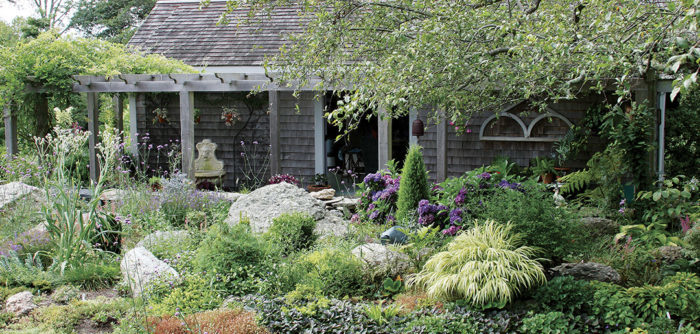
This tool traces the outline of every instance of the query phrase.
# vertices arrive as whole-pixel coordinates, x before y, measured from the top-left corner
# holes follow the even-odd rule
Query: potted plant
[[[223,106],[222,109],[221,119],[225,122],[226,126],[233,126],[233,125],[236,121],[240,120],[240,116],[238,113],[236,108]]]
[[[167,112],[167,108],[155,108],[152,112],[155,116],[153,120],[153,123],[169,123]]]
[[[328,183],[328,179],[326,175],[327,174],[320,173],[316,173],[313,178],[314,184],[307,186],[307,190],[310,192],[314,192],[322,190],[331,188],[331,187]]]
[[[534,176],[539,176],[543,183],[547,184],[552,183],[557,172],[555,169],[555,163],[553,159],[549,158],[541,158],[535,158],[535,166],[531,167],[531,171]]]
[[[194,122],[195,124],[199,124],[201,119],[201,113],[200,109],[196,108],[194,108]]]

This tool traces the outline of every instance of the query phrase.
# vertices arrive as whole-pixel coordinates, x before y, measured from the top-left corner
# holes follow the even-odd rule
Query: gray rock
[[[124,198],[128,196],[128,192],[124,190],[118,189],[107,189],[101,193],[100,197],[103,201],[112,202],[119,202],[123,201]]]
[[[51,298],[54,302],[64,304],[68,303],[71,300],[78,298],[79,291],[76,287],[69,285],[65,285],[58,288],[51,294]]]
[[[355,248],[350,252],[365,263],[364,270],[371,275],[378,276],[384,276],[388,275],[393,277],[399,275],[404,274],[411,269],[411,262],[408,256],[400,252],[394,251],[383,245],[376,243],[368,243]]]
[[[5,311],[12,313],[16,316],[23,316],[28,314],[37,307],[33,300],[33,296],[31,292],[25,291],[13,295],[7,298],[5,305]]]
[[[565,263],[550,269],[550,273],[553,276],[572,276],[577,279],[588,280],[595,280],[603,282],[616,283],[620,282],[620,275],[616,270],[606,265],[592,262],[580,263]]]
[[[585,217],[580,220],[586,228],[586,230],[590,232],[592,236],[596,237],[615,234],[619,231],[619,224],[615,221],[607,218],[601,217]]]
[[[41,189],[19,182],[11,182],[6,184],[0,185],[0,210],[11,204],[15,202],[28,196],[35,202],[44,202],[44,197]]]
[[[285,182],[277,184],[269,185],[260,188],[240,198],[231,205],[226,222],[230,225],[239,224],[241,217],[249,219],[252,232],[265,233],[272,224],[273,219],[285,213],[301,212],[309,215],[317,221],[316,232],[319,236],[330,235],[342,235],[348,232],[348,223],[341,218],[330,214],[325,209],[323,203],[313,197],[303,189]]]
[[[166,244],[174,244],[183,242],[187,240],[190,236],[189,232],[185,230],[177,230],[175,231],[157,231],[150,234],[145,237],[137,243],[136,247],[143,247],[152,252],[156,249],[159,249]]]
[[[319,200],[330,200],[334,198],[335,194],[335,190],[331,188],[329,189],[324,189],[319,191],[311,192],[310,193],[311,196]]]
[[[213,195],[218,197],[231,203],[233,203],[237,201],[243,195],[239,193],[229,192],[212,192]]]
[[[344,208],[354,212],[355,208],[359,204],[360,200],[359,198],[342,198],[344,199],[340,201],[332,204],[333,207],[339,209]]]
[[[153,281],[159,278],[170,278],[175,279],[179,278],[179,274],[174,269],[164,262],[158,259],[149,251],[143,247],[136,247],[127,252],[121,262],[120,267],[124,280],[127,284],[132,292],[133,297],[140,296],[150,285]]]
[[[678,246],[663,246],[656,249],[655,253],[656,253],[663,263],[668,264],[672,264],[677,260],[683,257],[683,248]]]

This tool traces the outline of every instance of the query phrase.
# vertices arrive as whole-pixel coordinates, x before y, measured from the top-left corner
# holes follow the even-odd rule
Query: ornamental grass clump
[[[422,151],[420,146],[413,145],[409,149],[402,172],[397,207],[397,218],[400,220],[404,219],[415,213],[420,201],[425,199],[429,199],[429,190],[427,178],[427,173],[423,159]]]
[[[448,300],[465,299],[475,306],[503,306],[510,301],[522,290],[544,283],[546,280],[542,266],[533,257],[536,251],[532,247],[521,246],[521,235],[511,232],[512,224],[501,225],[491,220],[481,224],[475,221],[475,226],[459,235],[448,245],[448,249],[435,255],[428,260],[421,272],[409,278],[408,284],[425,290],[429,297]]]

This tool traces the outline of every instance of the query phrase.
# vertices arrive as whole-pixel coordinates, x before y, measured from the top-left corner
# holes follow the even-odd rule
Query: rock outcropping
[[[143,247],[135,247],[126,253],[120,264],[120,268],[125,281],[128,283],[133,297],[140,296],[149,286],[154,280],[161,277],[171,279],[175,279],[179,278],[179,274],[170,266],[164,262],[158,259],[149,251]]]
[[[241,196],[238,200],[231,205],[226,222],[231,225],[240,223],[241,218],[249,220],[252,231],[258,233],[264,233],[271,227],[273,219],[285,213],[299,212],[309,214],[316,222],[316,233],[321,236],[336,235],[341,236],[346,234],[348,230],[348,222],[342,218],[325,210],[323,203],[313,197],[306,191],[294,185],[283,182],[262,187],[246,195]]]
[[[606,265],[593,262],[585,262],[580,263],[565,263],[550,269],[550,273],[554,276],[565,276],[567,275],[572,276],[577,279],[586,280],[595,280],[603,282],[616,283],[620,282],[620,275],[616,270]]]
[[[376,243],[369,243],[359,246],[358,246],[351,251],[357,258],[363,261],[365,265],[365,269],[369,274],[381,276],[395,276],[405,274],[411,267],[411,262],[407,255],[390,249],[383,245]]]

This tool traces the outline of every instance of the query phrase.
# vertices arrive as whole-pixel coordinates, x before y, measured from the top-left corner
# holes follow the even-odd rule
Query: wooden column
[[[123,112],[124,104],[122,99],[120,93],[116,93],[113,98],[114,112],[116,124],[115,125],[117,130],[120,134],[122,141],[124,137],[123,134],[124,127],[123,120]]]
[[[10,102],[4,106],[4,113],[5,135],[5,142],[7,151],[7,155],[11,157],[18,153],[17,130],[17,119],[16,114],[12,113],[12,108]]]
[[[137,112],[136,97],[135,93],[129,93],[128,97],[129,99],[129,114],[130,150],[132,154],[137,160],[137,162],[139,158],[138,153],[138,135]]]
[[[378,119],[378,169],[387,168],[387,162],[392,159],[392,119],[388,116],[383,108],[380,108],[377,113]]]
[[[437,126],[436,147],[437,151],[436,172],[436,176],[437,182],[441,182],[445,180],[447,176],[447,135],[448,131],[447,122],[444,114],[440,112]]]
[[[314,133],[315,167],[315,173],[320,174],[325,174],[326,170],[325,134],[325,119],[323,115],[324,96],[320,96],[314,100]]]
[[[268,93],[269,99],[270,139],[271,150],[270,163],[270,171],[271,175],[281,174],[280,157],[280,144],[279,127],[280,123],[279,118],[279,91],[270,90]]]
[[[418,137],[412,135],[412,127],[413,123],[418,117],[418,112],[415,108],[411,108],[409,112],[409,122],[408,127],[409,141],[409,145],[418,145]]]
[[[98,94],[90,91],[87,95],[88,129],[90,133],[89,138],[89,164],[90,178],[93,182],[97,182],[100,172],[97,158],[96,145],[98,143],[99,127],[99,105]]]
[[[188,178],[194,180],[194,92],[186,91],[181,91],[179,95],[180,97],[180,120],[182,159],[182,167],[181,172],[187,174]]]

